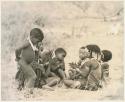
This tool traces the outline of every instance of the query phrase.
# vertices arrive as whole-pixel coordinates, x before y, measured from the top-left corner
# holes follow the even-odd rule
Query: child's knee
[[[69,80],[65,79],[64,82],[64,84],[66,84],[70,81]]]
[[[69,87],[73,85],[73,81],[71,80],[64,79],[66,80],[63,81],[65,85]]]

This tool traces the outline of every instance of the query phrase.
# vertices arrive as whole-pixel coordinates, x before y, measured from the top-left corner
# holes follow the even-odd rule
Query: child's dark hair
[[[112,52],[108,50],[102,50],[102,55],[101,60],[104,62],[106,62],[112,59]]]
[[[87,47],[83,46],[81,47],[79,48],[81,49],[85,49]]]
[[[66,54],[65,55],[65,57],[67,53],[66,52],[63,48],[58,48],[55,50],[55,54],[62,53]]]
[[[33,28],[30,33],[30,36],[34,37],[40,40],[41,42],[44,38],[44,35],[42,31],[43,30],[41,30],[38,28]]]
[[[100,53],[101,51],[99,46],[97,45],[93,45],[91,44],[86,46],[89,51],[91,52],[91,51],[96,53]]]
[[[99,46],[94,44],[89,44],[91,45],[87,45],[86,47],[89,51],[90,53],[90,57],[92,57],[92,52],[95,52],[97,55],[98,58],[98,55],[101,55],[101,51]]]

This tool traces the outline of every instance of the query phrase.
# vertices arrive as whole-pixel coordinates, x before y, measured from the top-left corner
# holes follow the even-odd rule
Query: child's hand
[[[71,62],[73,63],[69,63],[69,66],[74,69],[78,68],[79,66],[75,63]]]

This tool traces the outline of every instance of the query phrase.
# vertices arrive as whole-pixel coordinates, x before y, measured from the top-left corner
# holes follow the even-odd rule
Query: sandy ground
[[[123,15],[115,17],[109,19],[122,19],[118,21],[117,20],[113,21],[104,22],[102,18],[99,18],[103,16],[93,10],[98,9],[100,3],[87,3],[91,4],[88,9],[84,13],[77,7],[70,2],[66,3],[66,2],[61,3],[59,2],[47,3],[49,2],[43,3],[30,3],[26,2],[20,3],[14,2],[16,3],[3,3],[2,8],[2,47],[1,51],[2,51],[1,74],[2,80],[1,78],[2,99],[5,100],[122,100],[123,98],[123,22]],[[35,89],[34,93],[29,99],[25,98],[23,92],[18,92],[16,88],[17,88],[17,84],[14,79],[17,70],[14,53],[14,49],[26,38],[30,29],[36,26],[36,22],[34,25],[34,21],[40,22],[40,24],[37,23],[37,27],[41,28],[44,32],[45,38],[43,42],[45,48],[50,49],[54,49],[58,47],[64,47],[68,53],[65,60],[66,66],[66,70],[70,69],[69,68],[68,63],[78,61],[78,51],[80,47],[89,44],[98,44],[101,49],[108,49],[112,51],[113,55],[113,59],[109,62],[110,66],[110,75],[111,79],[109,84],[102,89],[95,92],[85,91],[72,89],[60,88],[55,88],[55,91],[50,91],[39,89]],[[111,12],[117,11],[118,8],[122,7],[121,2],[116,4],[116,3],[111,2],[107,5],[110,5],[110,9],[105,10],[106,14],[111,14]],[[18,9],[13,9],[16,7]],[[86,15],[89,16],[90,17],[86,17]],[[45,25],[43,28],[43,23]]]
[[[59,88],[55,88],[55,91],[48,91],[40,89],[35,89],[35,91],[32,97],[33,98],[28,98],[28,99],[24,97],[23,90],[22,92],[18,92],[16,89],[17,85],[15,81],[14,82],[14,77],[17,69],[16,68],[16,64],[12,55],[12,58],[9,63],[10,64],[2,63],[2,68],[4,68],[4,70],[2,70],[2,98],[6,100],[8,99],[11,100],[20,100],[24,99],[29,100],[84,100],[93,100],[91,99],[100,100],[110,99],[109,100],[123,99],[123,70],[122,59],[117,59],[121,51],[118,47],[122,46],[117,43],[118,42],[122,40],[122,38],[116,37],[112,37],[112,41],[111,42],[110,39],[111,36],[106,38],[106,41],[102,40],[105,42],[105,44],[104,46],[102,41],[101,42],[103,47],[106,48],[109,46],[110,49],[114,49],[113,52],[113,59],[110,63],[111,67],[110,68],[110,74],[111,80],[108,86],[107,86],[100,90],[96,92],[84,91],[72,89]],[[74,48],[76,49],[72,48],[67,49],[68,52],[70,52],[70,54],[68,54],[65,60],[66,62],[66,69],[70,68],[69,67],[68,64],[69,62],[77,60],[75,56],[78,52],[77,47]],[[115,41],[112,45],[108,45],[113,41]],[[101,37],[97,42],[101,40],[104,39]],[[71,42],[70,40],[68,43]],[[93,37],[92,37],[93,39],[95,38]],[[107,42],[108,44],[106,44]],[[119,64],[120,63],[122,64]]]

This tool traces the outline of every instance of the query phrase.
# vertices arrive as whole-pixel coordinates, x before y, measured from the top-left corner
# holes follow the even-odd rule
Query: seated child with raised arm
[[[80,71],[76,71],[79,72],[80,75],[75,81],[71,80],[66,80],[64,81],[65,85],[70,87],[72,88],[76,88],[88,90],[92,90],[93,91],[98,90],[100,78],[101,77],[100,64],[98,60],[98,57],[100,57],[100,53],[99,55],[100,51],[98,54],[98,49],[101,49],[98,47],[93,48],[95,49],[94,51],[92,47],[92,49],[87,46],[86,47],[82,47],[79,49],[82,50],[82,54],[81,51],[79,51],[79,55],[82,56],[79,58],[83,57],[81,58],[84,59],[80,65],[79,68]]]
[[[89,60],[89,56],[90,56],[89,50],[85,47],[81,47],[79,50],[79,60],[77,64],[75,63],[69,63],[69,64],[71,68],[71,69],[68,70],[69,74],[69,79],[73,79],[71,80],[76,79],[77,79],[79,75],[79,71],[81,70],[79,70],[84,63],[85,62]]]
[[[89,58],[90,54],[88,49],[85,47],[81,47],[79,50],[79,56],[80,60],[79,60],[78,64],[70,63],[70,65],[72,69],[69,69],[69,76],[70,76],[69,80],[64,80],[64,84],[69,87],[73,88],[77,88],[80,89],[81,87],[82,85],[83,87],[83,83],[84,85],[86,81],[86,77],[84,77],[80,74],[83,73],[85,73],[82,75],[87,76],[87,74],[89,70],[87,69],[82,72],[81,70],[80,70],[82,66],[85,62],[91,60]]]
[[[70,74],[69,76],[73,76],[72,74],[74,73],[76,73],[76,70],[78,70],[79,68],[81,68],[82,65],[84,64],[86,61],[88,61],[88,59],[91,59],[92,58],[92,52],[95,52],[96,53],[96,56],[98,58],[100,54],[100,49],[98,45],[92,44],[86,46],[86,47],[82,47],[79,49],[79,60],[77,64],[74,63],[70,63],[70,65],[73,68],[74,68],[69,70],[69,74]],[[89,58],[86,58],[86,56],[88,56],[87,53],[84,52],[85,50],[88,50],[89,53]],[[72,79],[72,77],[70,77]],[[74,70],[74,69],[76,69]],[[83,49],[84,49],[84,50]]]

